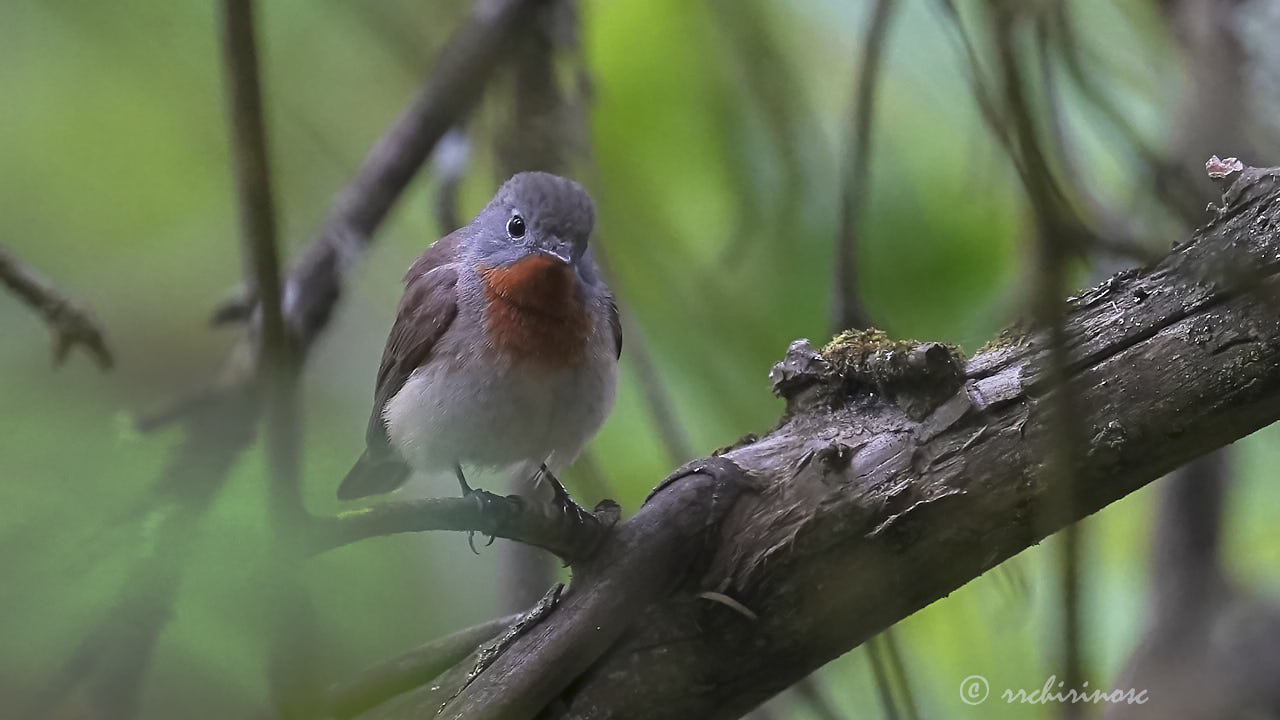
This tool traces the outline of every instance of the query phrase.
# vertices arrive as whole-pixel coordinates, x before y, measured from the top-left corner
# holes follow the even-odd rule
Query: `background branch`
[[[425,684],[473,653],[481,644],[489,641],[521,618],[521,614],[517,613],[488,621],[456,632],[425,644],[391,660],[368,669],[353,679],[332,686],[326,693],[321,706],[329,717],[339,720],[345,720],[372,708],[390,698]]]
[[[659,372],[656,362],[640,327],[624,304],[620,309],[628,361],[632,367],[652,423],[671,464],[684,463],[695,455],[688,433],[679,418],[670,392]]]
[[[1069,383],[1065,296],[1067,289],[1068,262],[1080,251],[1077,238],[1083,235],[1083,222],[1071,209],[1054,176],[1030,112],[1027,84],[1019,67],[1015,41],[1016,26],[1023,20],[1016,5],[999,0],[989,0],[987,9],[996,52],[1004,113],[1010,120],[1011,141],[1007,149],[1022,160],[1022,178],[1035,223],[1033,252],[1035,277],[1028,300],[1033,310],[1033,319],[1049,338],[1043,371],[1051,387],[1045,420],[1051,438],[1042,472],[1051,476],[1046,482],[1059,490],[1055,501],[1044,506],[1044,522],[1052,528],[1066,526],[1060,546],[1061,618],[1061,667],[1066,687],[1083,687],[1083,662],[1081,645],[1080,568],[1081,531],[1071,520],[1080,517],[1074,485],[1082,447],[1076,411],[1075,390]],[[1077,704],[1067,703],[1060,709],[1063,717],[1079,717],[1082,710]]]
[[[271,185],[270,158],[267,144],[252,0],[224,0],[222,7],[222,44],[241,223],[241,240],[246,278],[260,300],[257,327],[258,382],[265,388],[265,445],[269,470],[267,481],[273,547],[268,550],[263,572],[270,580],[261,585],[267,598],[264,608],[270,617],[269,681],[279,717],[302,717],[311,714],[305,704],[315,696],[314,643],[317,636],[310,599],[304,591],[291,548],[306,512],[300,490],[300,417],[298,405],[299,356],[284,323],[276,225]]]
[[[895,0],[876,0],[870,11],[870,16],[859,47],[860,51],[843,156],[840,191],[840,219],[834,282],[833,323],[840,329],[870,327],[871,321],[857,289],[856,266],[857,237],[870,191],[870,161],[872,129],[880,66],[895,4]]]
[[[102,370],[110,369],[114,361],[105,341],[105,334],[89,310],[68,296],[22,261],[5,246],[0,245],[0,281],[16,296],[41,315],[53,336],[53,356],[55,366],[62,363],[72,347],[81,346]]]
[[[261,93],[251,0],[223,0],[223,52],[229,96],[229,109],[242,231],[242,252],[247,280],[261,301],[258,339],[261,375],[267,386],[267,447],[272,470],[270,482],[273,515],[287,527],[303,515],[298,479],[297,355],[291,338],[285,333],[276,228]]]
[[[467,116],[478,102],[490,77],[520,28],[544,0],[478,0],[467,23],[461,26],[437,59],[428,82],[386,133],[375,143],[350,184],[340,192],[320,232],[290,270],[285,287],[287,319],[304,345],[311,343],[325,325],[340,293],[345,269],[365,252],[374,234],[437,143],[451,127]]]
[[[877,0],[868,12],[868,17],[858,49],[850,108],[847,114],[845,144],[841,165],[838,235],[835,240],[834,276],[830,318],[832,335],[848,329],[863,330],[875,325],[857,286],[857,262],[860,234],[871,193],[871,156],[876,103],[883,57],[896,7],[895,0]],[[873,638],[864,646],[884,717],[889,720],[896,720],[906,712],[908,720],[915,720],[909,678],[902,663],[889,663],[887,655],[892,647],[897,658],[893,628],[887,628],[882,635]],[[820,694],[816,676],[809,676],[796,685],[808,699]],[[901,713],[892,691],[895,679],[903,691],[904,707]]]

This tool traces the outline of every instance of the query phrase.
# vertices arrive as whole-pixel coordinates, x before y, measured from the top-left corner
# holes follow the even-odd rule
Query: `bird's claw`
[[[476,555],[480,555],[474,543],[474,537],[478,531],[471,530],[473,531],[468,531],[468,544],[471,551]],[[492,545],[496,539],[496,535],[489,535],[484,547],[488,547]]]
[[[490,494],[483,490],[479,489],[473,489],[468,486],[463,486],[466,487],[462,497],[473,499],[476,503],[478,511],[482,517],[486,517],[490,514],[488,510],[490,503]],[[474,537],[477,531],[468,531],[468,545],[473,554],[478,555],[480,554],[476,548],[474,541]],[[489,538],[483,547],[488,547],[492,545],[496,538],[496,533],[482,533]],[[461,481],[461,475],[459,472],[459,477]]]

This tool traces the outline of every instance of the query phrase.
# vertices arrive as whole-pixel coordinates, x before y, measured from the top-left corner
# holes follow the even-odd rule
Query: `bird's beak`
[[[553,240],[538,248],[540,252],[556,259],[565,264],[572,264],[572,255],[570,245],[558,239]]]

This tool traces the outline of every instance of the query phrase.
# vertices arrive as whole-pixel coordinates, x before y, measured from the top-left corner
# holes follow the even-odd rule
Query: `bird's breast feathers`
[[[485,300],[484,325],[489,342],[511,362],[534,369],[555,370],[580,363],[585,357],[593,325],[590,311],[579,290],[573,268],[547,256],[535,254],[509,265],[494,267],[478,264],[475,268],[483,283]]]

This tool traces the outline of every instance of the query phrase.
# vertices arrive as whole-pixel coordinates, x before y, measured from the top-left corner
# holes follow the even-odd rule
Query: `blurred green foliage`
[[[0,297],[0,704],[38,686],[111,606],[135,559],[157,551],[147,492],[181,433],[136,434],[131,419],[203,384],[216,370],[237,331],[209,329],[208,312],[241,278],[213,4],[146,0],[8,0],[0,9],[0,240],[95,309],[118,356],[117,369],[104,377],[80,358],[53,372],[41,322],[7,296]],[[853,46],[867,3],[590,0],[583,7],[584,54],[593,77],[590,186],[601,208],[599,239],[696,448],[704,452],[772,424],[780,409],[764,381],[769,367],[795,337],[826,338],[842,136],[853,74]],[[909,2],[893,31],[880,92],[871,195],[858,254],[860,280],[869,312],[892,334],[958,342],[971,352],[1019,312],[1028,224],[1016,176],[979,122],[955,48],[930,8]],[[371,143],[411,94],[466,5],[460,2],[283,0],[259,3],[274,178],[285,245],[300,248]],[[266,526],[263,457],[248,452],[205,518],[144,688],[143,718],[246,717],[263,704],[265,614],[257,603]],[[497,611],[494,553],[472,556],[458,535],[375,539],[310,560],[304,570],[319,617],[322,673],[335,679]],[[1017,558],[1031,591],[985,576],[903,623],[901,639],[924,717],[1027,718],[1027,708],[959,703],[960,679],[981,673],[998,689],[1041,686],[1057,661],[1052,553],[1036,547]],[[425,172],[398,205],[308,364],[305,377],[305,494],[312,512],[336,512],[335,486],[361,448],[373,376],[405,267],[439,232],[430,207],[434,182]],[[1086,630],[1090,677],[1106,687],[1140,628],[1151,494],[1147,489],[1087,520]],[[1179,76],[1150,13],[1089,2],[1080,17],[1090,51],[1115,73],[1097,79],[1139,127],[1158,136]],[[1268,475],[1280,460],[1274,430],[1240,443],[1239,479],[1230,508],[1228,562],[1248,582],[1280,590],[1280,490]],[[619,499],[629,511],[669,468],[624,352],[624,378],[616,412],[593,446]],[[1101,185],[1122,198],[1142,190],[1108,131],[1068,96],[1067,118]],[[824,670],[828,692],[849,717],[878,717],[863,653],[854,651]],[[464,214],[475,211],[497,184],[481,149],[463,188]],[[809,717],[784,698],[773,706],[786,717]]]

